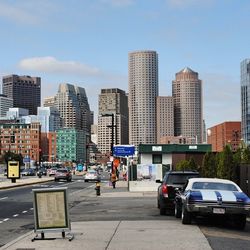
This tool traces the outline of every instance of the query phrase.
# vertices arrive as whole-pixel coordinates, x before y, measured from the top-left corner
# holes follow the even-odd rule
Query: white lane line
[[[2,221],[5,222],[9,220],[9,218],[6,218]]]
[[[7,197],[4,197],[0,198],[0,200],[3,200],[9,198]]]
[[[19,216],[19,214],[15,214],[15,215],[12,216],[15,217]]]
[[[2,221],[0,221],[0,224],[4,222]]]
[[[29,212],[25,210],[21,212],[24,214],[26,213]]]
[[[35,208],[30,208],[30,210],[33,210]]]

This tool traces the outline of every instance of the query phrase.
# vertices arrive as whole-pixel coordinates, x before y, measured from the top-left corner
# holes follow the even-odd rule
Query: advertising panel
[[[7,178],[12,179],[19,179],[20,177],[20,171],[19,162],[17,161],[8,161],[7,170]]]
[[[137,180],[140,180],[154,181],[156,180],[157,166],[156,164],[137,164]]]
[[[67,188],[45,188],[43,189],[33,189],[33,203],[34,207],[35,227],[35,232],[43,231],[48,230],[60,230],[58,229],[70,230],[70,225],[68,213],[67,190]]]

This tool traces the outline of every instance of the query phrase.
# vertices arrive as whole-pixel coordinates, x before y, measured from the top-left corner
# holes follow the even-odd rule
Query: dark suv
[[[163,181],[157,180],[156,181],[157,183],[161,183],[162,184],[158,187],[157,204],[157,205],[160,210],[160,214],[165,216],[166,212],[173,214],[174,212],[175,204],[174,204],[176,193],[177,192],[179,188],[183,188],[189,178],[199,177],[199,173],[195,171],[170,171],[166,173],[163,179]]]

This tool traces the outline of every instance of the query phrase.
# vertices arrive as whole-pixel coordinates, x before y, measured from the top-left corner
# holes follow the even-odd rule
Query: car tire
[[[187,211],[187,210],[183,205],[182,210],[181,216],[182,220],[182,224],[191,224],[191,213]]]
[[[175,204],[175,208],[174,213],[176,218],[181,218],[182,216],[182,212],[180,206],[180,204],[179,206],[176,202]]]
[[[166,209],[161,207],[159,208],[160,210],[160,215],[166,215]]]
[[[243,230],[245,228],[246,224],[246,215],[244,214],[236,214],[238,215],[233,215],[232,220],[233,218],[233,223],[235,227],[236,228],[240,230]]]

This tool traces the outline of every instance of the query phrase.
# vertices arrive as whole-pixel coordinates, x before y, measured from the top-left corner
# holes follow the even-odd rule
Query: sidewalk
[[[132,249],[151,250],[157,249],[158,250],[172,249],[179,250],[183,249],[202,250],[207,250],[211,249],[210,245],[198,227],[194,225],[182,225],[180,221],[172,220],[168,220],[156,221],[153,220],[149,221],[94,221],[75,222],[71,223],[71,232],[74,236],[73,240],[69,242],[67,232],[65,238],[62,238],[61,232],[45,232],[45,238],[55,238],[52,240],[36,240],[32,242],[32,239],[36,236],[33,230],[0,248],[1,250],[5,249],[12,250],[35,250],[48,250],[52,249],[69,250],[75,249],[76,250],[86,249],[93,250],[128,250]],[[108,197],[132,197],[150,196],[155,197],[155,192],[128,192],[127,187],[127,183],[123,181],[119,181],[115,190],[107,182],[101,184],[101,195],[97,198]],[[51,179],[50,177],[44,177],[42,178],[30,178],[30,184]],[[15,185],[29,184],[25,180],[20,180]],[[3,185],[6,189],[7,185],[1,182],[0,187]],[[7,182],[13,187],[15,183]],[[91,195],[95,195],[94,189]]]

